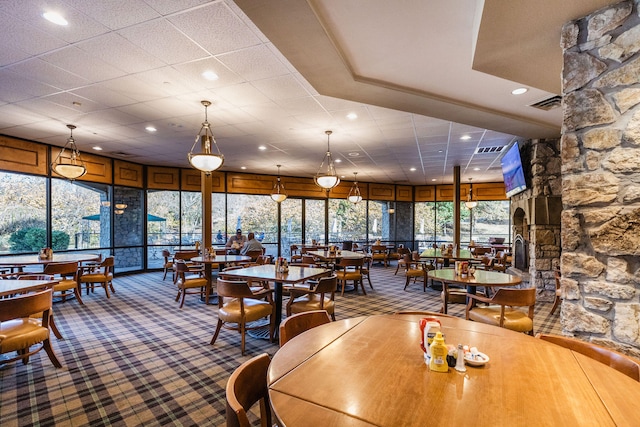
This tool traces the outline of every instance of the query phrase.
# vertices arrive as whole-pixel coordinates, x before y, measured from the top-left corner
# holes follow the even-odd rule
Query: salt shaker
[[[466,368],[464,360],[464,351],[463,346],[462,344],[458,344],[458,348],[457,359],[456,363],[455,370],[461,372],[466,372]]]

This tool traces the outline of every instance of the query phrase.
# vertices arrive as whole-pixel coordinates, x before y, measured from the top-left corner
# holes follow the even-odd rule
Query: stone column
[[[564,51],[563,92],[564,112],[562,146],[563,197],[561,270],[564,301],[562,308],[562,324],[564,331],[636,356],[640,356],[640,306],[638,296],[640,281],[640,143],[640,39],[640,22],[637,3],[630,1],[623,1],[566,24],[563,28],[561,43]]]

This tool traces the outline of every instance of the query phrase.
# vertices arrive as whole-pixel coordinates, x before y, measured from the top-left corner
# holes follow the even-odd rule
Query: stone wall
[[[600,10],[582,19],[564,24],[561,43],[564,53],[563,88],[564,119],[561,144],[563,201],[561,270],[564,300],[561,311],[561,321],[564,332],[640,357],[640,306],[638,295],[640,280],[640,111],[640,22],[637,2],[625,1]]]
[[[560,221],[562,208],[561,199],[561,168],[559,139],[535,140],[521,142],[521,155],[527,181],[527,190],[511,198],[511,215],[513,227],[513,239],[520,234],[528,245],[528,271],[522,272],[510,271],[520,274],[525,282],[539,290],[538,299],[544,301],[553,301],[555,297],[555,269],[559,267],[561,243],[561,234]]]

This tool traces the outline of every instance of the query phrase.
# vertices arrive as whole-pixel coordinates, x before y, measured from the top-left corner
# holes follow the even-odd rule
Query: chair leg
[[[49,325],[51,329],[51,330],[58,340],[59,339],[64,339],[60,332],[59,331],[56,324],[55,325],[54,316],[52,315],[50,315],[49,320]]]
[[[342,287],[341,292],[341,296],[344,296],[344,293],[346,285],[346,281],[339,281],[339,283],[341,286]]]
[[[360,280],[356,281],[354,279],[354,286],[357,291],[358,284],[362,289],[363,293],[363,295],[367,295],[363,280],[362,281],[362,277]]]
[[[560,297],[556,296],[555,299],[554,304],[551,310],[550,314],[553,315],[558,306],[561,299]]]
[[[167,276],[168,269],[165,268],[164,271],[163,280],[162,278],[163,282],[166,278],[166,274]]]
[[[218,321],[217,326],[211,341],[210,344],[210,345],[214,345],[215,342],[221,329],[223,323],[219,318]]]
[[[109,281],[108,283],[112,293],[116,293],[115,289],[113,285],[112,281]]]
[[[395,275],[397,275],[398,271],[399,271],[400,263],[398,262],[396,270],[394,274]]]
[[[241,344],[241,355],[243,355],[244,357],[245,349],[245,342],[246,324],[243,319],[240,323]]]
[[[56,368],[62,368],[62,366],[57,357],[52,347],[51,346],[50,341],[51,340],[47,339],[43,342],[43,347],[45,350],[49,358],[53,364]]]
[[[100,283],[105,290],[106,295],[109,300],[110,297],[109,290],[109,286],[107,282],[102,282]]]
[[[82,294],[81,289],[79,283],[78,285],[75,289],[74,287],[74,292],[75,296],[78,301],[80,305],[84,305],[81,295]]]
[[[186,289],[182,289],[181,294],[182,292],[182,297],[180,307],[178,308],[182,309],[185,301],[186,295]]]
[[[405,291],[408,286],[410,281],[410,276],[407,276],[406,278],[405,287],[404,285],[404,289]]]

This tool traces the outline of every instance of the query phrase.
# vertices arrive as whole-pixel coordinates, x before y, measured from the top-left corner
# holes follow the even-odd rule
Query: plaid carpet
[[[20,362],[0,367],[0,423],[1,427],[20,426],[144,426],[167,425],[190,426],[220,426],[225,424],[225,387],[228,377],[239,364],[263,352],[273,355],[279,347],[266,341],[247,337],[246,356],[240,356],[240,338],[236,332],[222,329],[215,346],[208,345],[215,329],[217,307],[203,305],[196,296],[188,295],[183,310],[174,300],[177,291],[170,278],[163,282],[161,271],[115,278],[114,285],[117,292],[107,301],[101,288],[84,299],[85,305],[81,306],[74,300],[54,305],[56,322],[65,339],[51,341],[64,368],[55,369],[43,351],[31,357],[30,363],[25,366]],[[440,311],[440,292],[429,288],[423,293],[421,283],[411,285],[403,292],[404,278],[401,272],[394,276],[395,266],[387,268],[375,266],[371,272],[374,291],[367,286],[367,296],[346,292],[344,297],[337,296],[337,320],[355,316],[390,313],[400,310],[421,310]],[[560,333],[559,309],[553,317],[549,315],[551,303],[538,302],[535,314],[535,332]],[[452,304],[448,313],[459,316],[464,316],[463,306]]]

